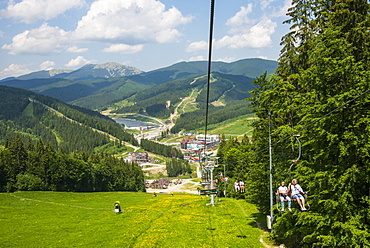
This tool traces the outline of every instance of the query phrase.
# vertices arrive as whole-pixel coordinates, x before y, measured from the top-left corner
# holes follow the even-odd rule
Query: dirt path
[[[178,113],[178,109],[180,108],[182,109],[182,113],[184,113],[184,111],[187,105],[195,102],[195,100],[196,94],[194,97],[195,89],[193,89],[189,96],[183,98],[181,102],[178,104],[174,110],[174,111],[175,112],[170,114],[170,118],[171,124],[169,125],[169,129],[170,129],[175,125],[174,123],[174,119],[176,119],[181,115]],[[197,92],[198,94],[200,93],[198,92]]]
[[[164,193],[168,194],[173,193],[183,193],[198,194],[197,186],[198,188],[200,183],[192,181],[192,179],[181,179],[182,183],[180,184],[173,184],[178,180],[176,179],[175,179],[171,181],[174,182],[166,189],[154,189],[148,188],[146,189],[147,193]],[[154,180],[148,180],[150,182]]]

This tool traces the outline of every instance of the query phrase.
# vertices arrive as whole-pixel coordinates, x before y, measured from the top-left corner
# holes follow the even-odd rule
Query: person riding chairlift
[[[291,213],[291,199],[288,195],[289,192],[287,187],[285,186],[285,182],[283,181],[281,181],[280,185],[277,192],[281,202],[281,211],[284,212],[284,201],[286,200],[288,203],[288,209]]]
[[[305,194],[302,188],[301,187],[298,183],[297,179],[293,179],[292,182],[288,187],[291,193],[292,198],[297,200],[298,203],[301,208],[302,211],[306,211],[307,210],[305,207],[305,199],[303,195]]]

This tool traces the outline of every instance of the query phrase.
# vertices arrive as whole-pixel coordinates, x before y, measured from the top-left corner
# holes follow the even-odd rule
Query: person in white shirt
[[[244,193],[245,191],[245,185],[242,179],[241,181],[240,179],[239,184],[241,193]]]
[[[304,192],[300,185],[298,183],[297,179],[293,179],[291,184],[289,184],[289,188],[291,192],[291,194],[293,199],[297,199],[297,201],[300,206],[302,211],[306,211],[307,210],[305,207],[305,200],[303,196]]]
[[[240,189],[239,181],[237,179],[234,184],[235,191],[238,192]]]
[[[291,211],[291,199],[288,195],[288,189],[285,185],[285,182],[283,181],[281,181],[280,185],[277,192],[280,198],[282,210],[284,213],[285,206],[284,201],[287,200],[288,204],[288,210]]]

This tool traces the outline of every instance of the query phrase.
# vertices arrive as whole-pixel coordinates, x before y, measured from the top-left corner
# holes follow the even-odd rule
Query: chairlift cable
[[[206,154],[207,144],[207,135],[208,125],[209,105],[210,85],[211,75],[212,53],[213,34],[213,30],[214,10],[215,0],[211,0],[210,13],[210,21],[209,42],[208,64],[207,81],[206,106],[205,121],[205,126],[204,145],[203,150],[206,160],[206,166],[201,166],[201,161],[199,161],[200,166],[202,170],[202,178],[204,178],[204,171],[208,174],[213,172],[213,166],[211,169],[207,168],[208,164],[208,155]],[[211,204],[214,205],[214,196],[213,187],[210,188],[208,193],[210,193],[211,197]],[[211,180],[212,181],[207,180],[207,182],[211,186],[213,186],[213,181]],[[206,193],[206,190],[204,190],[204,193]],[[211,178],[212,180],[212,176],[211,174]]]
[[[211,74],[212,54],[213,34],[213,28],[214,12],[214,8],[215,0],[211,0],[210,18],[210,22],[209,41],[208,62],[207,80],[207,84],[206,103],[205,124],[205,138],[204,151],[206,150],[207,146],[207,135],[208,125],[209,105],[210,86]]]

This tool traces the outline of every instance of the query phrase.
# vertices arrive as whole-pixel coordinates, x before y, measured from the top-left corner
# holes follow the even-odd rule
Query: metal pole
[[[270,209],[271,227],[271,233],[273,233],[273,225],[272,225],[274,220],[273,213],[273,194],[272,171],[272,150],[271,133],[271,113],[272,112],[268,111],[269,119],[269,158],[270,176]]]
[[[212,191],[214,187],[213,186],[213,172],[214,166],[210,166],[211,180],[210,188]],[[214,194],[211,194],[211,204],[213,207],[215,203],[214,202]]]
[[[224,197],[226,198],[227,183],[226,178],[226,164],[224,164],[224,175],[223,176],[225,180],[224,181],[225,185],[224,190]]]

